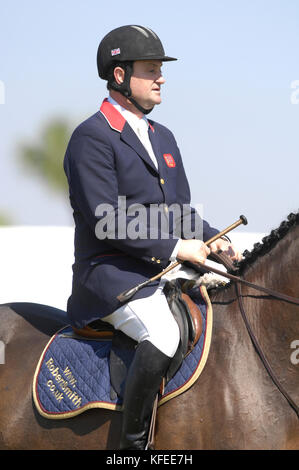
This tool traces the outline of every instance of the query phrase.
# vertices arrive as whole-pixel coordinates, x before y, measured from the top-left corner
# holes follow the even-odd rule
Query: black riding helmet
[[[157,35],[150,29],[143,26],[135,25],[127,25],[115,29],[110,32],[104,37],[99,45],[97,55],[97,66],[99,76],[103,79],[108,80],[108,87],[117,90],[129,99],[143,114],[147,114],[153,109],[147,110],[141,107],[133,98],[130,87],[130,80],[133,68],[133,62],[139,60],[147,60],[151,59],[165,61],[173,61],[178,59],[172,57],[166,56],[161,42]],[[120,66],[124,68],[125,72],[125,80],[121,85],[117,84],[114,79],[113,71],[116,66]]]

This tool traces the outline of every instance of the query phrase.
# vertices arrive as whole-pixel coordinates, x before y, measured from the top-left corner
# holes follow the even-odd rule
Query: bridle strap
[[[254,346],[256,351],[260,358],[264,366],[272,380],[282,394],[286,399],[291,407],[293,408],[299,418],[299,408],[290,396],[279,380],[276,376],[272,368],[264,354],[259,344],[255,335],[254,334],[244,308],[243,300],[241,291],[241,287],[239,283],[235,283],[236,290],[240,311],[244,322],[251,340]]]

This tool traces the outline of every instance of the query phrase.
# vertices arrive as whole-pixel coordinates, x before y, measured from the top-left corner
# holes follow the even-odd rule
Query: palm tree
[[[13,220],[6,212],[2,211],[0,213],[0,226],[6,226],[11,225],[13,224]]]
[[[40,141],[37,145],[31,144],[20,144],[19,155],[20,159],[23,165],[32,170],[47,183],[50,187],[56,191],[66,194],[67,190],[67,181],[63,169],[63,160],[65,152],[71,133],[69,126],[63,119],[56,119],[47,124],[43,129]]]

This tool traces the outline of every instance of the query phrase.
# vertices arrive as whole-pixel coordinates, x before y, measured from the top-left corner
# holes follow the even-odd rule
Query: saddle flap
[[[164,292],[173,315],[179,327],[180,333],[180,342],[177,350],[171,362],[166,375],[166,384],[173,377],[180,367],[187,354],[191,351],[198,341],[203,331],[202,320],[202,315],[198,307],[188,295],[182,292],[181,285],[183,280],[177,279],[172,281],[167,282],[164,288]]]
[[[178,325],[180,332],[180,340],[179,345],[176,352],[171,361],[165,377],[167,384],[169,381],[173,377],[180,367],[188,351],[189,339],[189,328],[187,318],[184,312],[184,308],[179,300],[175,295],[169,301],[170,308],[175,319]]]

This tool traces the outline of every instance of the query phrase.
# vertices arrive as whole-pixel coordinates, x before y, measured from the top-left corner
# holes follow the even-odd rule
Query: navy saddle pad
[[[47,344],[41,356],[36,369],[33,382],[33,399],[38,412],[44,417],[51,419],[60,419],[72,417],[92,408],[104,408],[114,410],[121,410],[122,398],[115,393],[111,393],[109,359],[112,343],[112,339],[105,339],[97,340],[74,337],[72,328],[67,326],[55,334]],[[186,357],[178,370],[162,391],[158,401],[160,405],[184,392],[193,385],[202,371],[207,360],[211,341],[213,316],[211,303],[206,288],[202,286],[196,289],[190,297],[198,304],[203,316],[203,331],[197,343],[193,349]],[[132,361],[132,352],[128,352],[128,362]]]

